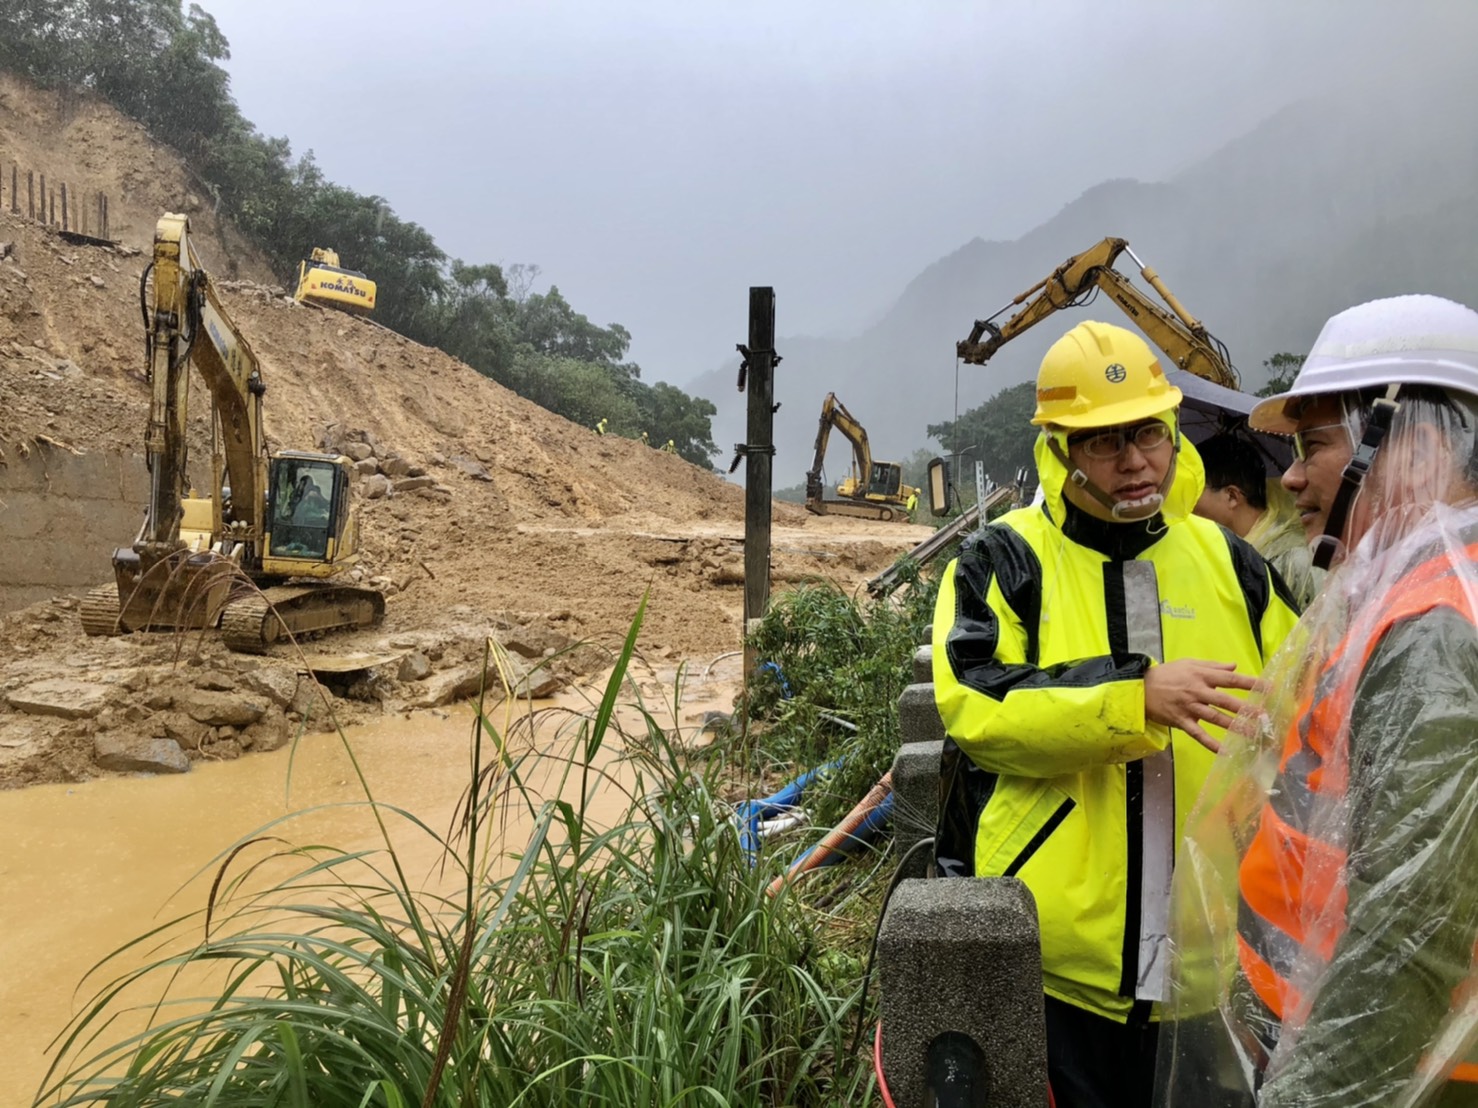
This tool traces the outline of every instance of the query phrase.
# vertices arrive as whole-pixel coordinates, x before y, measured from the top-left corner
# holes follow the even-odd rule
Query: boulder
[[[256,722],[265,714],[269,706],[268,701],[262,697],[195,689],[181,694],[176,700],[176,707],[198,722],[212,726],[228,725],[233,726],[244,726]]]
[[[432,487],[437,483],[432,476],[408,476],[394,480],[391,485],[396,493],[409,492]]]
[[[7,695],[7,701],[13,709],[27,714],[56,716],[67,719],[89,718],[97,715],[108,701],[111,690],[105,685],[68,678],[48,678],[27,685]]]
[[[364,485],[364,495],[366,499],[371,500],[383,498],[391,494],[392,488],[389,478],[382,474],[377,473],[367,476]]]
[[[425,655],[417,650],[402,658],[397,674],[397,680],[408,683],[423,680],[431,675],[432,669],[429,659]]]
[[[105,732],[94,739],[94,760],[100,768],[117,772],[166,773],[184,773],[190,769],[190,760],[177,743],[169,738],[148,738],[126,737]]]
[[[374,449],[370,444],[362,442],[348,442],[343,448],[343,453],[357,463],[372,459],[374,455]]]
[[[291,704],[296,694],[299,682],[299,677],[295,670],[284,667],[265,666],[246,675],[243,680],[243,684],[252,691],[266,697],[279,707],[286,707]]]

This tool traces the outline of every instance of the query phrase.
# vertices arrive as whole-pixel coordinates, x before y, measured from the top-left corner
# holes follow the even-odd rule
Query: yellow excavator
[[[147,370],[152,395],[144,445],[151,486],[144,523],[133,545],[114,551],[115,584],[93,589],[81,602],[82,629],[89,635],[109,635],[141,630],[181,630],[220,626],[227,647],[259,654],[277,639],[340,628],[372,626],[384,616],[384,598],[377,590],[329,581],[358,561],[358,525],[350,500],[351,460],[345,456],[292,450],[268,453],[262,423],[263,381],[258,360],[222,304],[190,241],[187,216],[166,213],[157,224],[152,262],[141,279],[141,299],[145,306]],[[192,366],[201,376],[211,399],[212,461],[210,495],[186,494],[188,393]]]
[[[1058,310],[1086,303],[1100,291],[1104,292],[1176,366],[1227,388],[1238,389],[1240,380],[1224,345],[1207,331],[1204,325],[1187,311],[1154,270],[1138,259],[1125,239],[1109,237],[1083,253],[1070,258],[1045,279],[1019,295],[986,320],[976,320],[968,338],[956,344],[958,356],[968,364],[984,364],[1005,344]],[[1136,263],[1142,276],[1171,310],[1167,311],[1113,267],[1120,254],[1127,254]],[[1026,305],[999,326],[993,321],[1012,308]]]
[[[908,518],[908,502],[917,496],[920,490],[902,483],[900,464],[893,462],[874,461],[871,456],[867,433],[833,393],[828,393],[822,406],[812,468],[807,473],[805,508],[816,515],[834,514],[887,521]],[[853,463],[849,476],[839,482],[836,490],[840,499],[826,499],[822,468],[830,434],[833,427],[841,432],[852,445]]]
[[[361,272],[340,268],[340,258],[334,250],[314,247],[309,259],[300,262],[299,276],[294,298],[300,302],[315,304],[361,314],[371,313],[375,307],[376,283]]]

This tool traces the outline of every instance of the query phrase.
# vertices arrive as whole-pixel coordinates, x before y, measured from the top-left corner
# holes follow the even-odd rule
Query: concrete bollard
[[[938,818],[942,742],[905,743],[895,757],[892,769],[892,779],[894,799],[893,830],[895,852],[902,858],[919,840],[934,837]],[[922,850],[910,859],[905,878],[924,877],[931,873],[932,851]]]
[[[914,683],[927,683],[932,682],[932,646],[927,643],[918,647],[912,659],[912,674]]]
[[[944,727],[935,702],[933,683],[914,683],[905,687],[898,701],[899,728],[902,743],[942,741],[945,736]]]
[[[1039,930],[1034,900],[1024,884],[1013,878],[972,879],[903,880],[894,894],[883,917],[878,950],[881,995],[883,1068],[894,1104],[901,1108],[923,1108],[928,1103],[988,1105],[992,1108],[1043,1108],[1047,1103],[1046,1049]],[[937,1075],[929,1098],[931,1074]]]

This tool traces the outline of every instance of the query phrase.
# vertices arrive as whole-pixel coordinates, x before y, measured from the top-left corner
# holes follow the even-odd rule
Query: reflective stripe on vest
[[[1175,850],[1175,798],[1173,750],[1168,746],[1163,751],[1141,760],[1143,797],[1140,826],[1129,830],[1140,834],[1142,845],[1139,897],[1139,927],[1134,995],[1137,1000],[1165,1001],[1170,894]],[[1129,561],[1122,565],[1128,650],[1163,663],[1164,655],[1161,627],[1161,606],[1155,565],[1146,561]]]
[[[1454,572],[1451,558],[1445,553],[1410,571],[1390,589],[1382,603],[1367,609],[1371,615],[1352,626],[1322,666],[1311,670],[1300,693],[1300,708],[1285,737],[1278,775],[1239,870],[1238,951],[1242,971],[1260,1000],[1280,1021],[1303,1011],[1303,998],[1291,980],[1296,964],[1312,955],[1327,964],[1346,925],[1346,845],[1318,838],[1310,824],[1320,806],[1341,803],[1348,786],[1348,727],[1355,689],[1377,645],[1395,624],[1445,606],[1478,625],[1462,579]],[[1463,1062],[1451,1074],[1453,1080],[1478,1081],[1478,1065]],[[1478,561],[1477,543],[1466,550],[1467,559]]]

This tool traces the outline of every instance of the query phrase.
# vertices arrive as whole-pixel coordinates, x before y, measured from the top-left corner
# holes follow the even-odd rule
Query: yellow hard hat
[[[1087,320],[1075,326],[1049,348],[1042,361],[1037,380],[1037,405],[1032,423],[1039,426],[1051,424],[1067,428],[1088,428],[1118,425],[1157,416],[1178,407],[1183,396],[1180,390],[1169,383],[1157,359],[1144,340],[1126,328]]]

